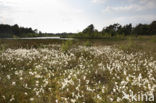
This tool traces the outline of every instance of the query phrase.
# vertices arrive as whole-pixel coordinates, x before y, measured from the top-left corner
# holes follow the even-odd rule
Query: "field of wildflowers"
[[[155,96],[153,97],[155,100],[156,92],[156,59],[149,55],[144,52],[132,52],[128,53],[121,49],[115,46],[106,45],[104,46],[101,45],[97,46],[84,46],[80,45],[75,47],[70,48],[68,51],[64,52],[61,48],[61,44],[52,44],[39,48],[8,48],[0,52],[0,103],[108,103],[112,102],[116,103],[118,102],[122,103],[133,102],[139,101],[138,98],[133,100],[131,95],[141,93]],[[145,97],[141,102],[146,102]],[[152,100],[152,97],[148,99]]]

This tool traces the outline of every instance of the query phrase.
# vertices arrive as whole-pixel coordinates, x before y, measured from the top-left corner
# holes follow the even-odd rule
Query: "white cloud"
[[[36,28],[44,32],[75,32],[83,30],[86,27],[90,24],[94,24],[98,29],[100,29],[104,26],[117,22],[121,23],[125,22],[129,22],[146,21],[154,19],[154,15],[144,15],[140,16],[140,14],[148,14],[148,10],[155,10],[156,0],[136,0],[128,0],[128,4],[114,4],[113,0],[93,0],[88,1],[87,3],[93,3],[92,5],[86,6],[87,7],[82,9],[82,6],[78,6],[82,3],[85,3],[81,0],[76,2],[74,1],[69,3],[69,0],[0,0],[0,23],[16,24],[14,23],[16,23],[22,26],[33,27],[31,28]],[[100,8],[103,8],[101,15],[98,11],[102,9]],[[102,5],[93,5],[93,4],[100,3],[102,4]],[[120,2],[114,2],[117,3],[121,3],[121,0],[117,0]],[[74,5],[78,2],[80,4],[78,5]],[[104,4],[105,2],[105,6],[101,6]],[[94,7],[92,8],[90,10],[90,7]],[[128,6],[123,6],[123,5],[127,5]]]
[[[92,0],[92,3],[104,3],[108,0]]]
[[[138,3],[144,4],[151,3],[155,4],[156,2],[156,0],[137,0],[140,2]]]
[[[16,23],[20,25],[25,26],[36,28],[44,32],[74,32],[81,31],[85,26],[89,24],[89,20],[83,10],[78,8],[73,7],[66,2],[66,0],[24,0],[5,0],[4,4],[10,7],[12,9],[8,10],[3,10],[4,14],[3,12],[3,23],[7,23],[11,20],[7,21],[6,20],[10,19],[14,19],[8,24],[14,24]],[[9,19],[5,19],[4,21],[4,18],[8,18]]]
[[[128,1],[132,3],[126,3],[128,4],[124,6],[118,5],[120,6],[111,6],[111,5],[106,7],[102,10],[103,18],[104,16],[107,24],[119,23],[123,25],[123,24],[132,23],[135,25],[139,23],[149,23],[154,20],[156,20],[156,13],[152,13],[154,12],[152,11],[156,9],[156,0],[138,0],[138,2],[134,2],[137,0],[133,1],[135,0],[130,0]]]
[[[111,13],[118,12],[122,13],[127,12],[138,12],[146,10],[148,10],[156,8],[154,4],[152,2],[148,2],[147,4],[146,2],[146,5],[135,4],[131,4],[127,6],[120,6],[116,7],[112,6],[107,6],[104,10],[103,8],[102,13]]]
[[[148,15],[143,15],[129,16],[122,16],[115,19],[113,20],[116,21],[119,23],[123,24],[132,23],[132,21],[134,26],[140,23],[152,23],[150,22],[156,19],[156,15],[150,15],[146,14]]]
[[[139,11],[143,10],[145,8],[138,6],[140,5],[131,5],[127,6],[122,6],[116,7],[108,6],[104,9],[101,11],[104,13],[108,13],[121,12],[127,12],[132,10]]]
[[[134,25],[132,26],[135,26],[140,23],[150,23],[154,20],[156,20],[156,15],[150,15],[146,14],[145,16],[145,14],[143,15],[129,16],[124,16],[112,17],[111,19],[107,18],[104,18],[105,27],[106,26],[107,26],[114,23],[121,23],[119,24],[123,25],[131,23]]]

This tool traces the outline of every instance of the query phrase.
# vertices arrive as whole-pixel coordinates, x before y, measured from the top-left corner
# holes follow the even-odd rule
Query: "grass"
[[[6,103],[10,102],[15,103],[79,103],[111,103],[109,102],[118,103],[116,102],[125,103],[129,102],[133,99],[129,98],[123,98],[125,94],[129,95],[133,92],[135,94],[142,92],[144,94],[148,94],[153,93],[156,97],[156,69],[156,50],[155,46],[156,42],[153,41],[153,37],[129,37],[122,39],[95,39],[67,41],[61,40],[0,40],[0,51],[1,49],[0,58],[0,103]],[[140,103],[145,103],[144,101]]]
[[[62,44],[61,48],[63,52],[67,52],[70,48],[71,49],[73,41],[71,40],[67,40],[66,42]]]

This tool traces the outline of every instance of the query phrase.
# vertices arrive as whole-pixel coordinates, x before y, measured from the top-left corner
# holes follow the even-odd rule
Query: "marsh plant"
[[[67,51],[70,53],[64,53],[61,48],[67,48],[72,44],[71,41],[67,41],[62,45],[48,45],[43,48],[34,48],[26,49],[22,48],[14,49],[7,49],[3,51],[0,55],[0,103],[7,103],[11,102],[16,103],[76,103],[103,103],[118,102],[123,103],[132,102],[132,98],[124,98],[129,97],[132,93],[136,94],[143,90],[143,94],[151,94],[156,95],[156,78],[155,74],[156,68],[156,61],[153,57],[149,56],[144,52],[139,52],[127,53],[120,49],[116,48],[113,46],[93,46],[89,47],[83,46],[79,46],[76,48],[71,48]],[[144,99],[142,102],[146,102]]]
[[[6,48],[4,44],[0,44],[0,53],[4,52]]]
[[[120,49],[127,52],[133,51],[136,47],[137,48],[135,41],[130,37],[128,37],[125,43],[120,45],[119,46]]]
[[[88,41],[84,42],[84,46],[91,47],[92,45],[91,41],[87,40]]]
[[[68,40],[64,42],[61,46],[61,50],[64,52],[66,52],[70,49],[71,49],[73,41],[72,40]]]

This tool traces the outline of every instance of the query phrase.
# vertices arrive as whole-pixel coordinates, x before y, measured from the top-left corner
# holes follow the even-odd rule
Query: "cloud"
[[[142,5],[144,4],[132,4],[124,6],[116,6],[118,7],[112,6],[107,6],[104,10],[103,8],[102,13],[106,13],[104,14],[108,13],[110,14],[111,13],[117,13],[132,12],[139,12],[147,10],[155,9],[156,7],[154,3],[156,2],[145,2],[147,3],[143,2],[146,4]],[[141,0],[140,2],[142,2]]]
[[[139,23],[149,23],[154,20],[156,20],[156,12],[153,11],[156,9],[155,5],[156,3],[154,0],[138,0],[138,2],[134,2],[137,0],[133,1],[135,0],[130,0],[128,1],[132,3],[127,3],[126,5],[122,5],[114,6],[110,5],[104,8],[102,11],[103,16],[107,24],[119,23],[123,25],[125,24],[132,23],[134,24],[132,25],[135,25]]]
[[[108,0],[92,0],[92,3],[104,3]]]
[[[0,16],[0,23],[5,24],[13,24],[13,19],[9,17],[4,16]]]
[[[114,22],[115,21],[122,24],[132,23],[132,21],[134,26],[140,23],[152,23],[150,22],[156,19],[156,15],[150,15],[146,14],[148,15],[143,15],[129,16],[123,16],[116,18],[114,18]]]
[[[0,13],[4,12],[5,10],[9,9],[9,6],[5,5],[4,2],[0,1]]]
[[[4,2],[5,1],[0,0],[0,23],[6,24],[11,23],[13,23],[13,20],[9,14],[10,12],[11,14],[12,8],[8,5]]]
[[[155,6],[156,4],[156,0],[126,0],[128,1],[119,0],[113,1],[115,0],[85,0],[87,1],[81,0],[77,1],[71,0],[0,0],[0,23],[16,24],[16,23],[22,26],[36,28],[44,32],[75,32],[83,30],[86,27],[90,24],[94,24],[96,27],[101,28],[105,25],[108,25],[113,23],[116,22],[122,23],[127,22],[131,22],[144,21],[152,20],[154,17],[156,13],[152,12],[151,13],[151,9],[153,12],[156,8]],[[102,4],[100,5],[95,5],[97,4]],[[143,19],[138,19],[141,18]]]
[[[156,0],[137,0],[140,2],[138,3],[144,4],[151,3],[155,4],[156,2]]]
[[[6,9],[2,11],[4,12],[1,18],[0,19],[3,20],[3,23],[16,24],[16,23],[22,26],[26,26],[39,29],[40,30],[44,32],[74,32],[81,31],[85,26],[89,24],[89,20],[84,12],[81,8],[76,8],[66,2],[66,0],[24,0],[4,0],[6,1],[2,4],[9,7],[11,9],[6,10]]]
[[[135,26],[139,24],[140,23],[144,23],[142,24],[146,23],[144,24],[150,23],[154,20],[156,20],[156,13],[155,15],[153,14],[154,15],[144,14],[142,15],[137,15],[133,16],[135,15],[129,16],[120,16],[108,18],[106,16],[103,20],[103,24],[100,26],[104,26],[102,25],[107,26],[111,24],[118,23],[122,25],[123,25],[127,24],[132,23],[134,27]]]
[[[121,12],[119,13],[124,12],[134,11],[132,10],[136,11],[140,11],[144,9],[144,7],[140,7],[139,5],[131,5],[127,6],[121,6],[117,7],[107,6],[104,10],[103,8],[102,13],[108,13]]]
[[[130,23],[132,23],[134,26],[138,24],[139,23],[149,23],[153,21],[154,20],[156,20],[156,11],[155,13],[156,7],[156,0],[137,0],[139,1],[133,0],[128,0],[127,3],[118,5],[106,5],[101,11],[101,12],[103,16],[102,16],[104,20],[102,21],[107,25],[105,26],[115,23],[119,23],[123,25]]]

